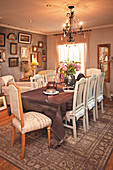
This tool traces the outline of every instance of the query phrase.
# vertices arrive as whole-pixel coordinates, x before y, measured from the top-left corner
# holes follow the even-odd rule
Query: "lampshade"
[[[32,63],[32,65],[39,65],[39,64],[36,59],[37,58],[33,58]]]

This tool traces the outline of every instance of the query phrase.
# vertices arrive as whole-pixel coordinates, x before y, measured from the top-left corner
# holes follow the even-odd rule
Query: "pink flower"
[[[80,69],[80,65],[77,65],[76,70],[77,71],[81,70]]]

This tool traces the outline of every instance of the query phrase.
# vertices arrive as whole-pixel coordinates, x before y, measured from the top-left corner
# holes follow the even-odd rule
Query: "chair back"
[[[76,82],[74,94],[73,103],[73,111],[77,111],[76,110],[81,108],[85,108],[85,104],[86,92],[87,79],[83,78],[80,79],[80,80]]]
[[[88,68],[90,69],[86,69],[86,76],[90,76],[97,75],[97,76],[101,73],[101,69],[93,68]]]
[[[41,75],[37,74],[32,77],[30,77],[31,87],[32,91],[34,89],[33,82],[35,83],[35,88],[42,88],[44,85],[44,75]]]
[[[86,106],[89,100],[90,102],[92,99],[95,100],[96,86],[97,81],[97,77],[98,76],[94,75],[88,79],[87,87],[86,98]]]
[[[10,102],[11,112],[15,117],[21,121],[22,119],[23,121],[23,112],[21,98],[20,90],[15,84],[11,83],[9,86],[9,96]]]
[[[104,72],[103,72],[98,76],[97,83],[97,87],[96,91],[97,89],[96,93],[97,97],[101,95],[103,96],[104,80],[105,74]]]

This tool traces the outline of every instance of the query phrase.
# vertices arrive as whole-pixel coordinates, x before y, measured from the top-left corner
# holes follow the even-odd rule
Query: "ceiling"
[[[62,26],[64,22],[65,24],[66,18],[66,13],[70,11],[68,11],[68,6],[70,5],[74,5],[75,16],[75,20],[79,19],[83,21],[83,27],[86,28],[98,27],[113,26],[113,0],[61,0],[11,0],[1,0],[0,5],[0,26],[4,26],[8,27],[17,28],[23,29],[35,32],[40,33],[48,34],[62,31]]]

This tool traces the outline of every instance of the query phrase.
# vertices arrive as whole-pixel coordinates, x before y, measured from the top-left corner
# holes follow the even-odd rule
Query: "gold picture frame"
[[[0,111],[7,109],[7,106],[6,99],[5,95],[0,95]]]
[[[24,59],[26,58],[27,60],[28,56],[28,47],[21,47],[21,58],[25,58]]]

